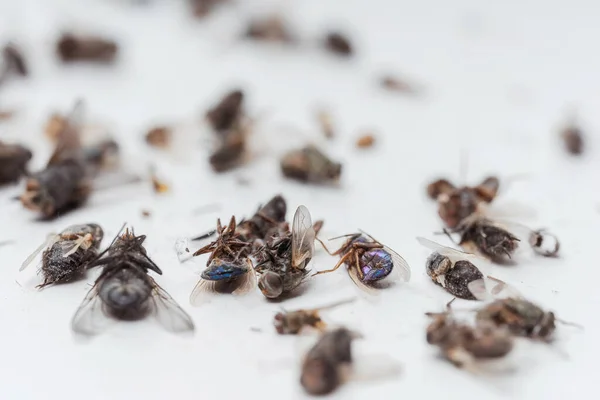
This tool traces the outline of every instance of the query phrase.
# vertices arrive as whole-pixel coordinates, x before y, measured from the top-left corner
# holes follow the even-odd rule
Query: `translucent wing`
[[[189,239],[185,238],[179,238],[178,240],[177,238],[175,245],[174,245],[177,256],[180,263],[182,263],[192,258],[192,255],[189,249]]]
[[[194,324],[190,317],[177,303],[172,297],[153,280],[153,292],[152,298],[154,305],[154,315],[162,326],[172,332],[185,332],[194,330]]]
[[[353,282],[362,292],[371,296],[377,296],[381,293],[377,289],[362,282],[359,277],[355,269],[356,268],[349,268],[348,273]]]
[[[47,236],[44,242],[30,255],[27,258],[22,264],[19,270],[20,271],[24,270],[35,258],[45,247],[50,247],[54,244],[60,239],[60,235],[55,233],[51,233],[47,235]]]
[[[296,211],[294,216],[292,228],[292,265],[295,267],[303,268],[303,262],[308,259],[312,258],[314,251],[315,232],[313,228],[310,214],[307,208],[301,205]]]
[[[477,300],[485,301],[489,299],[490,295],[487,290],[484,279],[479,279],[471,282],[467,285],[469,290]]]
[[[514,287],[499,279],[488,276],[487,278],[495,283],[488,292],[488,290],[484,279],[480,279],[470,282],[467,286],[475,298],[483,301],[501,297],[522,297],[520,293]]]
[[[73,331],[79,334],[91,336],[102,332],[113,320],[106,315],[101,298],[98,294],[98,283],[96,283],[88,293],[80,305],[72,319],[71,324]]]
[[[462,260],[472,260],[479,261],[483,260],[481,257],[475,254],[465,252],[445,246],[422,237],[417,237],[417,241],[422,245],[430,249],[431,250],[449,258],[450,260],[454,262]]]
[[[237,279],[238,283],[236,289],[232,291],[234,295],[243,295],[248,293],[252,290],[257,287],[257,281],[255,272],[251,262],[248,258],[247,261],[249,268],[248,272],[242,276]]]
[[[79,236],[74,242],[72,248],[63,254],[64,258],[68,257],[73,254],[74,254],[81,246],[84,250],[89,248],[91,244],[92,240],[92,236],[88,234],[83,236]]]
[[[393,264],[393,268],[389,278],[403,282],[408,282],[411,278],[411,270],[409,265],[405,259],[396,252],[390,248],[384,245],[383,249],[391,255]]]
[[[206,280],[201,278],[196,285],[192,291],[189,298],[190,304],[194,306],[198,306],[207,301],[211,294],[217,293],[216,288],[216,281],[212,281]]]

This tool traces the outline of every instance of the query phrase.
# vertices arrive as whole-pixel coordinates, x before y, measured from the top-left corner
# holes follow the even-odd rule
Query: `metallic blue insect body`
[[[238,264],[230,261],[226,261],[219,259],[213,259],[210,264],[209,267],[202,272],[201,277],[206,280],[217,281],[234,279],[248,273],[250,269],[247,265],[243,264]]]

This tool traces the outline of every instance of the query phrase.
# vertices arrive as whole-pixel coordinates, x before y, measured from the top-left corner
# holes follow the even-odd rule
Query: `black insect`
[[[45,169],[30,176],[26,183],[25,193],[20,197],[22,204],[27,208],[40,213],[43,218],[50,218],[80,205],[87,200],[91,190],[90,178],[89,173],[86,169],[86,163],[79,136],[79,123],[82,111],[82,102],[77,102],[66,126],[59,135],[55,150]]]
[[[416,239],[424,246],[434,251],[428,258],[426,262],[426,269],[427,273],[434,283],[443,287],[446,291],[452,295],[462,299],[472,300],[476,299],[468,288],[469,283],[483,278],[481,271],[471,262],[476,256],[447,247],[438,244],[422,237]]]
[[[314,242],[316,235],[308,209],[303,206],[299,206],[294,216],[292,230],[286,232],[282,235],[275,235],[254,255],[259,260],[254,270],[259,274],[258,287],[267,298],[276,298],[289,293],[298,287],[307,277],[310,271],[306,268],[312,258],[314,251]],[[323,226],[320,221],[317,227]]]
[[[27,165],[32,157],[32,154],[30,150],[20,145],[11,144],[7,144],[0,141],[0,185],[17,182],[22,176],[26,175],[27,171]]]
[[[338,55],[347,57],[353,55],[354,51],[352,44],[349,38],[343,34],[339,32],[332,32],[327,34],[324,41],[324,45],[327,50]]]
[[[108,64],[114,61],[118,52],[118,45],[113,40],[94,36],[82,36],[71,33],[65,33],[59,39],[56,46],[57,52],[60,58],[64,62],[74,62],[81,61],[103,63]]]
[[[132,230],[127,229],[123,235],[117,235],[109,247],[90,263],[89,267],[103,266],[102,272],[91,289],[86,296],[72,319],[72,329],[76,332],[83,334],[92,335],[98,333],[106,327],[107,322],[115,319],[122,320],[139,320],[151,314],[167,329],[174,332],[193,331],[194,325],[190,317],[175,301],[171,296],[160,287],[148,273],[151,270],[158,274],[162,274],[161,269],[149,258],[143,245],[146,235],[136,236]]]
[[[40,271],[44,278],[43,282],[36,287],[40,289],[44,287],[55,283],[72,281],[82,276],[89,262],[96,258],[100,244],[103,238],[103,229],[97,224],[90,223],[70,226],[58,234],[50,234],[44,243],[29,256],[22,264],[20,271],[26,268],[41,251],[46,248],[42,254],[42,264]]]
[[[324,395],[332,392],[344,381],[342,367],[351,365],[353,361],[351,349],[351,343],[355,339],[362,336],[345,328],[337,328],[339,329],[324,333],[316,344],[308,351],[303,362],[300,380],[300,382],[306,392],[312,395]]]
[[[214,130],[218,132],[223,132],[229,130],[239,123],[244,114],[243,108],[244,92],[238,88],[229,92],[213,107],[207,111],[206,118]]]
[[[574,124],[570,124],[562,130],[561,135],[565,148],[570,154],[575,155],[579,155],[583,153],[584,149],[584,142],[582,130],[581,131],[580,127]]]

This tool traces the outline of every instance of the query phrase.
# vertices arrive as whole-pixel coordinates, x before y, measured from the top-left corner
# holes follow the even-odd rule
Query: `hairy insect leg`
[[[331,252],[320,238],[316,237],[314,238],[321,244],[324,249],[329,255],[334,256],[339,255],[346,246],[344,245],[334,252]]]
[[[328,273],[332,272],[336,270],[351,256],[353,252],[348,252],[348,253],[344,255],[332,269],[328,270],[319,271],[313,274],[312,276],[315,276],[321,274]]]

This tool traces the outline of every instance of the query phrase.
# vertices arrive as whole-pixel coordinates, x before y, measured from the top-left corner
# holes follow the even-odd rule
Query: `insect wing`
[[[191,251],[190,253],[189,246],[189,239],[185,238],[178,238],[174,246],[177,256],[180,263],[182,263],[192,258]]]
[[[454,262],[462,260],[470,260],[483,261],[482,257],[475,254],[465,252],[442,245],[425,238],[421,237],[417,237],[417,241],[422,245],[448,258]]]
[[[112,321],[106,314],[104,310],[103,303],[98,292],[98,282],[89,291],[77,310],[71,321],[72,330],[79,334],[90,336],[97,334],[103,331]]]
[[[190,304],[194,306],[198,306],[207,301],[210,295],[216,293],[216,281],[212,281],[206,280],[201,278],[195,286],[191,293],[189,298]]]
[[[194,324],[189,315],[177,303],[172,297],[153,280],[153,294],[152,298],[154,305],[154,314],[161,325],[171,332],[185,332],[194,330]]]
[[[248,293],[252,290],[257,287],[257,281],[253,266],[250,260],[247,258],[248,268],[249,266],[248,272],[238,278],[239,282],[238,286],[236,288],[233,292],[234,295],[243,295]]]
[[[82,100],[78,100],[75,104],[64,129],[58,134],[58,141],[54,152],[50,158],[48,165],[53,165],[65,159],[70,157],[81,149],[80,131],[81,123],[83,118],[84,106]]]
[[[30,255],[27,258],[22,264],[19,270],[20,271],[24,270],[35,258],[45,247],[50,247],[60,240],[60,235],[54,234],[56,233],[48,234],[46,240]]]
[[[484,301],[489,299],[490,295],[487,290],[484,279],[478,279],[468,283],[467,286],[469,290],[477,300]]]
[[[305,260],[312,258],[314,251],[315,232],[313,228],[310,214],[308,210],[305,206],[299,206],[294,216],[292,228],[292,265],[295,267],[300,267]]]
[[[402,282],[406,282],[410,281],[411,277],[411,270],[409,265],[407,261],[395,251],[388,247],[384,245],[383,249],[391,255],[393,266],[392,272],[390,273],[392,280],[398,280]]]
[[[381,293],[377,289],[368,285],[361,281],[355,269],[356,268],[349,268],[348,273],[350,277],[353,282],[362,292],[363,293],[373,297],[377,296]]]

